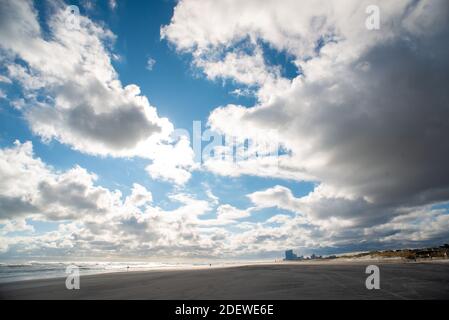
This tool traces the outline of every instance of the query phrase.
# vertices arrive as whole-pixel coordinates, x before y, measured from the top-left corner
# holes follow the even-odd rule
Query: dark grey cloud
[[[107,191],[100,188],[93,189],[91,185],[74,181],[62,181],[55,183],[50,183],[45,181],[38,184],[38,202],[42,212],[45,212],[46,218],[55,220],[68,219],[76,220],[88,214],[98,215],[106,212],[106,210],[99,205],[101,198]]]
[[[17,218],[38,212],[38,208],[37,208],[28,201],[30,200],[25,200],[20,197],[13,197],[2,195],[0,195],[0,220],[5,220],[13,218]]]
[[[313,142],[312,159],[317,153],[325,154],[327,158],[326,166],[310,172],[322,182],[346,189],[356,194],[369,197],[371,201],[384,205],[420,205],[449,199],[449,144],[447,140],[449,133],[449,124],[446,120],[449,116],[449,43],[440,41],[436,38],[398,40],[376,46],[349,66],[350,71],[336,75],[330,81],[309,84],[305,82],[303,88],[295,95],[278,101],[269,109],[272,126],[278,126],[277,119],[285,119],[287,114],[290,120],[280,123],[281,128],[288,131],[294,144]],[[263,109],[247,115],[248,121],[260,122],[260,117],[265,118]],[[356,67],[366,62],[371,68],[366,72]],[[438,50],[428,51],[430,41]],[[312,107],[302,105],[305,99]],[[334,85],[338,86],[338,91],[331,90]]]

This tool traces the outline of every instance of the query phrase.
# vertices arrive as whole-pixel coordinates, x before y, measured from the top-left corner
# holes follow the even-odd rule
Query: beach
[[[61,278],[21,281],[0,284],[0,299],[6,299],[171,299],[192,300],[213,299],[234,299],[238,300],[253,299],[269,300],[290,299],[449,299],[449,262],[429,262],[413,263],[372,261],[346,262],[300,263],[279,263],[219,268],[204,268],[184,270],[164,270],[120,272],[81,276],[79,290],[67,290],[65,284],[65,278]],[[369,275],[365,273],[366,265],[375,264],[380,267],[380,290],[368,290],[365,285],[365,280]]]

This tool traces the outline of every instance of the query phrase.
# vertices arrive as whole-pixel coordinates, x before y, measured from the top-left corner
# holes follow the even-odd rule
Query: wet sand
[[[346,262],[344,263],[320,263],[316,264],[286,263],[192,270],[149,271],[145,272],[124,272],[85,276],[80,277],[80,290],[66,290],[64,278],[24,281],[4,284],[0,284],[0,299],[189,299],[267,299],[272,300],[285,299],[289,300],[294,299],[449,299],[449,263],[404,263]],[[380,269],[380,290],[367,290],[365,286],[366,276],[365,269],[368,264],[377,264]]]

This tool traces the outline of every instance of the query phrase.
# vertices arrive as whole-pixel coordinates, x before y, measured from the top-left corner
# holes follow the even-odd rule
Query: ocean
[[[140,271],[172,269],[187,269],[209,265],[205,263],[190,264],[172,263],[140,262],[40,262],[32,261],[32,262],[13,264],[15,263],[0,263],[0,283],[12,282],[16,281],[38,279],[48,278],[67,277],[66,268],[69,266],[77,266],[81,275],[97,274],[115,272]]]
[[[33,261],[25,263],[0,263],[0,283],[12,282],[26,280],[52,278],[67,277],[66,268],[69,266],[78,266],[80,275],[86,275],[106,273],[117,272],[140,271],[176,269],[191,269],[196,268],[209,267],[209,263],[169,263],[147,262],[42,262]],[[212,263],[212,267],[221,267],[242,265],[266,263],[266,261],[222,261]]]

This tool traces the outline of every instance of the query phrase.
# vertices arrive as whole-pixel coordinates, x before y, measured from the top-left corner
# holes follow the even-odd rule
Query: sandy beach
[[[124,272],[82,276],[80,290],[66,290],[64,278],[22,281],[4,284],[0,284],[0,299],[271,299],[426,299],[449,299],[449,263],[445,262],[418,263],[380,262],[375,263],[380,267],[380,290],[367,290],[365,286],[366,277],[365,270],[366,266],[374,262],[363,262],[315,263],[285,263],[191,270],[173,270],[138,272]]]

